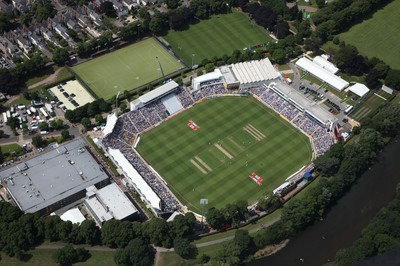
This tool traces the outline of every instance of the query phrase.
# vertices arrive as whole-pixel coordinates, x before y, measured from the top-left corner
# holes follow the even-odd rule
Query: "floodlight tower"
[[[116,96],[116,113],[118,113],[118,100],[120,93],[120,92],[119,90]]]
[[[162,74],[164,82],[165,82],[165,76],[163,71],[162,66],[157,56],[156,55],[156,60],[157,60]]]

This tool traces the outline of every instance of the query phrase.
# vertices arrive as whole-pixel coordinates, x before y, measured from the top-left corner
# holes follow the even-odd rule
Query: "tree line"
[[[103,120],[101,113],[108,112],[112,110],[111,104],[107,102],[103,99],[99,99],[89,103],[88,103],[73,110],[67,110],[65,113],[65,118],[69,120],[70,122],[75,123],[81,123],[86,128],[90,128],[91,124],[90,118],[94,117],[97,123],[102,124]]]
[[[176,216],[172,222],[166,222],[166,220],[159,218],[154,218],[146,222],[136,222],[112,220],[105,222],[100,230],[93,220],[85,220],[80,225],[61,220],[59,216],[51,216],[43,217],[38,214],[24,214],[17,208],[8,203],[0,202],[0,250],[9,256],[23,259],[26,251],[39,245],[45,241],[54,242],[59,241],[70,244],[104,245],[113,248],[118,248],[115,260],[122,265],[132,265],[128,263],[130,259],[123,254],[133,246],[135,247],[139,241],[145,254],[153,254],[149,244],[170,248],[176,246],[179,252],[184,256],[190,256],[196,253],[195,248],[188,243],[188,237],[193,235],[196,226],[196,219],[192,213]]]
[[[396,90],[400,90],[400,70],[394,69],[381,60],[375,57],[371,58],[360,55],[357,48],[351,45],[348,45],[343,42],[340,42],[338,37],[335,37],[333,42],[339,46],[337,49],[328,49],[328,51],[333,57],[333,62],[345,73],[360,76],[364,75],[364,79],[368,87],[372,89],[380,87],[383,83]]]
[[[355,265],[368,258],[391,251],[392,250],[400,247],[400,230],[399,232],[400,224],[400,186],[398,185],[396,189],[397,192],[395,198],[389,203],[387,207],[381,209],[375,216],[366,228],[362,232],[361,237],[353,243],[351,247],[339,250],[336,254],[335,259],[335,264],[340,265]],[[386,263],[381,260],[382,265]]]
[[[324,41],[331,39],[333,35],[344,31],[348,29],[353,25],[361,21],[372,14],[377,10],[393,0],[338,0],[330,3],[314,14],[313,21],[317,27],[316,33]]]

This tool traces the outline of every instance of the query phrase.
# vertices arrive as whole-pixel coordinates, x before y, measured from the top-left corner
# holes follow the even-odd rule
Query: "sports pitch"
[[[158,79],[163,77],[158,63],[155,57],[158,57],[163,69],[165,76],[185,67],[172,56],[153,38],[150,38],[134,44],[76,66],[71,69],[84,81],[99,98],[109,99],[120,91],[131,90]]]
[[[269,42],[271,38],[264,29],[251,22],[246,15],[238,12],[233,13],[225,14],[211,17],[210,19],[201,21],[194,25],[190,25],[190,29],[183,31],[170,31],[167,35],[163,37],[171,46],[175,54],[179,57],[190,67],[192,63],[192,56],[194,64],[200,64],[203,59],[211,59],[216,56],[220,57],[224,55],[231,55],[234,50],[243,50],[243,48],[263,43]]]
[[[206,197],[209,201],[207,208],[214,207],[220,208],[239,200],[247,200],[249,204],[255,200],[266,191],[271,191],[283,183],[285,179],[305,165],[311,160],[311,149],[309,139],[297,130],[271,110],[267,108],[251,96],[246,97],[225,97],[207,100],[198,104],[146,133],[142,136],[137,149],[147,162],[164,178],[171,190],[184,205],[196,212],[202,210],[198,200]],[[258,186],[249,176],[254,172],[263,178],[262,186]],[[191,119],[199,128],[195,131],[187,125]]]
[[[395,0],[387,5],[382,9],[373,14],[372,18],[365,21],[352,27],[349,31],[339,35],[340,40],[344,41],[357,47],[360,53],[371,58],[376,57],[382,60],[388,64],[393,68],[400,69],[400,47],[399,43],[400,37],[400,17],[399,13],[400,9],[400,0]]]

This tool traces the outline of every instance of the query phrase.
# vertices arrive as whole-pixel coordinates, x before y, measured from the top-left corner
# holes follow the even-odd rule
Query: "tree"
[[[95,120],[97,124],[97,125],[101,125],[104,121],[103,116],[100,114],[96,114],[95,116]]]
[[[152,33],[157,34],[159,34],[166,30],[167,30],[168,24],[168,16],[166,13],[156,12],[152,17],[150,22],[149,25],[149,29]]]
[[[70,265],[77,262],[82,262],[87,260],[90,256],[89,251],[85,250],[84,248],[80,248],[74,249],[74,247],[70,244],[69,244],[60,249],[57,249],[53,256],[53,260],[57,263],[62,266],[66,265]]]
[[[264,195],[264,196],[260,198],[257,205],[259,209],[266,211],[275,206],[279,203],[279,199],[274,193],[270,192],[269,192]]]
[[[117,265],[128,265],[145,266],[153,264],[153,253],[149,245],[145,243],[145,241],[140,238],[136,238],[131,240],[127,246],[123,249],[118,249],[114,257],[114,260]]]
[[[8,118],[8,119],[6,123],[13,131],[17,129],[15,128],[19,128],[20,122],[20,120],[16,117],[12,117]]]
[[[117,15],[112,2],[108,1],[107,1],[100,3],[100,12],[108,16],[109,17],[116,17]]]
[[[12,27],[12,19],[10,15],[4,12],[0,12],[0,33],[3,34],[5,32],[9,31]]]
[[[71,139],[71,136],[68,130],[66,129],[61,131],[61,135],[63,140],[67,140]]]
[[[127,106],[126,103],[122,102],[124,103],[121,103],[119,107],[121,111],[121,112],[125,112],[127,110]]]
[[[217,254],[216,259],[228,265],[236,265],[240,263],[240,247],[233,241],[228,241],[230,242],[223,243],[223,247]]]
[[[393,69],[389,70],[386,76],[385,80],[385,84],[390,87],[396,90],[400,90],[400,70],[396,70]]]
[[[44,121],[39,124],[39,129],[42,131],[48,131],[49,129],[49,124],[46,122]]]
[[[83,128],[87,129],[91,127],[91,122],[89,118],[85,117],[83,119],[82,117],[81,124],[85,127]]]
[[[40,22],[48,18],[49,17],[53,17],[57,12],[51,2],[47,0],[43,0],[45,1],[42,1],[33,5],[34,17],[35,15],[36,20]]]
[[[165,247],[170,247],[172,244],[172,240],[170,236],[170,231],[167,222],[163,219],[158,218],[154,218],[150,220],[150,221],[143,224],[143,235],[147,237],[148,238],[150,243],[157,245],[161,245]]]
[[[286,21],[282,21],[276,25],[276,29],[275,30],[276,36],[278,39],[282,39],[289,35],[290,34],[289,27],[288,23]]]
[[[178,7],[180,3],[180,1],[178,0],[166,0],[164,1],[168,8],[170,9],[174,9]]]
[[[222,212],[219,210],[215,208],[210,208],[206,214],[206,218],[207,222],[211,227],[215,229],[220,230],[222,227],[226,222],[225,218]]]
[[[63,48],[56,48],[53,52],[53,56],[52,60],[57,64],[60,65],[60,66],[65,64],[69,59],[69,53],[67,49]]]
[[[18,79],[16,75],[12,74],[9,70],[4,68],[0,68],[0,92],[7,94],[12,95],[18,94],[20,90],[18,87],[20,82]]]
[[[199,0],[192,0],[190,3],[190,8],[191,10],[198,19],[204,19],[208,18],[210,14],[209,11],[210,7],[209,5],[209,1]]]
[[[213,63],[207,63],[209,64],[205,65],[205,67],[204,67],[207,73],[208,73],[213,71],[215,67]]]
[[[185,259],[193,258],[196,254],[196,250],[195,246],[191,245],[190,241],[189,240],[185,238],[177,237],[174,241],[174,249],[176,253],[180,256]]]
[[[92,220],[86,220],[81,223],[79,230],[79,238],[85,243],[90,245],[94,245],[99,243],[100,241],[100,234],[101,236],[100,230],[97,226],[95,222]]]
[[[242,230],[237,230],[235,233],[234,242],[239,248],[241,260],[245,259],[252,251],[254,247],[254,244],[252,239],[250,236],[248,231]]]

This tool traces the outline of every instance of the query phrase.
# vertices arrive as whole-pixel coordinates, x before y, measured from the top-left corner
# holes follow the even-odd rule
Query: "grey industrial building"
[[[86,188],[94,185],[98,189],[110,184],[110,178],[106,172],[91,154],[87,148],[85,143],[80,138],[71,142],[44,152],[24,162],[0,172],[0,179],[15,203],[24,213],[34,213],[38,212],[43,215],[47,215],[56,210],[86,197]]]

